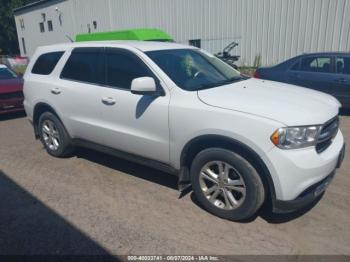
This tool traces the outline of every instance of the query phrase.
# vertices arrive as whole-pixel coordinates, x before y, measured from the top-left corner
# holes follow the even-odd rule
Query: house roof
[[[36,7],[50,2],[54,2],[56,0],[39,0],[41,1],[37,1],[20,7],[13,9],[14,14],[18,13],[19,12],[25,11],[34,7]]]

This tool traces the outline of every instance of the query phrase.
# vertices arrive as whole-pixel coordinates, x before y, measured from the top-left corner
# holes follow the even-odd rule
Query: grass
[[[12,69],[19,75],[24,75],[25,71],[27,66],[25,65],[21,65],[23,66],[17,66],[13,68]]]
[[[248,76],[253,76],[254,73],[257,68],[256,67],[252,67],[242,66],[241,68],[240,66],[238,70],[243,74],[250,75]]]

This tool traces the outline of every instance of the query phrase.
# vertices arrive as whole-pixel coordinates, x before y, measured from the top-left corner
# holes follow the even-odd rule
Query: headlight
[[[305,126],[301,127],[285,127],[277,129],[271,136],[271,140],[273,144],[282,149],[294,149],[307,147],[315,145],[317,140],[318,135],[322,127],[320,126]]]

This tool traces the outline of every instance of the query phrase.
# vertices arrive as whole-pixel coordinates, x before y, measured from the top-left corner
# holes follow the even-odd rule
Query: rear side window
[[[73,50],[61,73],[61,78],[66,79],[95,84],[104,84],[104,80],[103,65],[104,64],[103,57],[103,48],[96,47],[98,48],[77,48]]]
[[[331,57],[306,57],[301,60],[301,63],[300,70],[305,71],[313,72],[317,72],[330,73],[331,71]]]
[[[58,52],[54,52],[43,54],[37,59],[33,67],[31,72],[34,74],[44,75],[48,75],[51,74],[58,62],[62,56],[64,52],[62,51]]]
[[[107,82],[107,86],[115,87],[123,89],[130,89],[132,80],[136,78],[141,77],[147,76],[152,77],[151,73],[145,65],[137,58],[127,52],[111,48],[107,48],[106,57]]]
[[[337,57],[336,62],[336,72],[339,74],[345,74],[350,75],[350,56],[348,57],[344,56],[346,57]]]

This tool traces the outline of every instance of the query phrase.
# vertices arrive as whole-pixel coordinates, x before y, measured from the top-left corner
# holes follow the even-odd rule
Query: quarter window
[[[107,51],[106,56],[107,81],[107,85],[113,87],[125,89],[130,89],[132,80],[139,77],[149,76],[152,77],[151,73],[145,65],[135,57],[134,57],[126,52],[116,51],[111,50]]]
[[[301,65],[300,70],[304,71],[315,72],[320,72],[327,73],[331,72],[331,58],[329,57],[306,57],[301,60]]]
[[[104,84],[103,59],[103,48],[75,48],[72,52],[61,73],[61,78],[73,80],[83,82],[95,84]]]
[[[51,74],[51,73],[62,56],[64,52],[62,51],[58,52],[53,52],[44,54],[40,56],[39,57],[35,63],[33,67],[31,72],[34,74],[47,75]]]

